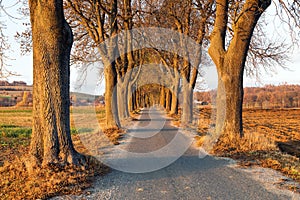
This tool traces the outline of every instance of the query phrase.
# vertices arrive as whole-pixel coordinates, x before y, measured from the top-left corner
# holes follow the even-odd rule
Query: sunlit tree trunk
[[[63,10],[63,0],[29,0],[31,27],[32,25],[33,56],[33,130],[30,148],[30,154],[33,159],[31,164],[39,166],[47,166],[54,163],[67,164],[76,164],[74,165],[84,164],[84,157],[75,151],[73,146],[70,133],[70,100],[69,95],[70,73],[69,60],[70,62],[70,53],[73,41],[73,37],[72,32],[64,17]]]
[[[160,92],[160,105],[165,108],[166,103],[166,99],[165,88],[162,86],[161,85]]]
[[[245,63],[253,31],[261,15],[270,4],[271,0],[247,0],[240,11],[239,16],[234,23],[233,28],[234,34],[227,49],[225,49],[225,42],[228,18],[228,8],[229,0],[217,0],[216,18],[213,31],[211,35],[211,43],[209,49],[209,53],[213,60],[217,68],[219,79],[218,86],[217,109],[217,131],[226,135],[228,135],[232,138],[236,137],[243,136],[242,121],[243,86],[243,75]]]
[[[166,103],[166,111],[168,111],[168,113],[171,109],[171,100],[172,96],[169,89],[167,89],[165,90],[166,96],[166,101],[165,99]]]
[[[108,63],[106,64],[105,65],[105,72],[104,70],[105,76],[105,102],[106,122],[106,128],[116,128],[120,127],[119,116],[118,117],[117,97],[117,81],[116,74],[115,65]]]

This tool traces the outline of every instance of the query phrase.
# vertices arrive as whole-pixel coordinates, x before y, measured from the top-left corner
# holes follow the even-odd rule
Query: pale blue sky
[[[17,80],[21,80],[27,82],[28,84],[32,84],[32,55],[26,56],[20,56],[19,44],[15,42],[14,37],[16,31],[23,28],[22,23],[17,20],[9,20],[5,17],[3,11],[0,15],[0,21],[7,22],[7,28],[5,32],[9,37],[9,41],[11,45],[10,57],[15,60],[11,60],[7,63],[11,66],[6,67],[10,70],[16,72],[21,75],[17,77],[10,77],[9,81]],[[260,76],[260,81],[258,81],[254,78],[245,77],[244,86],[262,86],[265,84],[273,84],[277,85],[286,82],[290,84],[300,84],[300,77],[299,79],[300,71],[300,50],[296,49],[291,57],[291,62],[287,66],[290,70],[284,70],[278,66],[276,68],[276,72],[271,75],[264,72],[261,78]],[[205,79],[210,89],[211,88],[215,88],[217,83],[215,68],[214,67],[204,68],[205,74]],[[279,24],[273,25],[276,23],[271,21],[270,26],[274,27],[272,37],[277,37],[273,35],[281,37],[288,37],[288,34],[286,34],[286,30]],[[76,81],[77,76],[76,71],[72,66],[71,73],[71,89],[74,89],[74,84]],[[10,8],[7,12],[16,13],[15,8]],[[267,11],[267,16],[272,17],[272,7],[269,13]],[[5,2],[10,2],[9,0],[4,1],[5,6],[6,4]]]

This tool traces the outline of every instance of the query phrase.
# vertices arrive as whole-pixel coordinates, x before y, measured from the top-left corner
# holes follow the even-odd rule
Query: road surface
[[[169,121],[159,109],[143,109],[139,120],[129,127],[127,135],[119,147],[124,150],[132,153],[115,155],[112,153],[106,155],[107,160],[112,166],[117,165],[122,166],[117,170],[113,169],[112,172],[102,177],[98,177],[91,188],[87,189],[88,193],[78,196],[73,195],[53,198],[54,199],[91,199],[140,200],[144,199],[155,200],[173,200],[177,199],[190,200],[253,200],[297,199],[298,197],[285,196],[287,194],[276,194],[266,189],[263,184],[254,180],[246,173],[232,167],[229,159],[224,159],[207,156],[203,158],[199,158],[199,151],[190,146],[184,154],[177,159],[178,152],[173,152],[169,149],[162,151],[159,150],[170,144],[179,135],[179,141],[186,138],[182,133],[178,133],[178,129],[172,126]],[[184,149],[185,140],[178,146]],[[148,155],[149,151],[159,153],[159,155],[152,154]],[[173,162],[169,166],[168,162]],[[170,160],[169,157],[175,157]]]

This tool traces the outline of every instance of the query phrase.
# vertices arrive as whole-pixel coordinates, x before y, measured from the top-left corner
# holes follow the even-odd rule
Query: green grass
[[[28,146],[30,142],[30,137],[32,130],[31,128],[20,127],[15,125],[7,124],[4,124],[0,125],[0,146],[4,146],[2,147],[8,146],[11,148],[19,145]]]
[[[105,114],[105,110],[98,110],[97,109],[96,114],[103,114],[104,115]]]
[[[2,124],[4,125],[0,125],[0,129],[5,128],[16,128],[20,127],[15,125],[9,124]]]
[[[0,109],[0,113],[32,113],[32,109]]]
[[[30,137],[31,133],[32,133],[32,129],[30,128],[19,127],[14,125],[0,125],[0,136],[10,138]]]
[[[89,128],[81,128],[77,129],[75,128],[71,128],[71,134],[76,134],[85,133],[89,133],[93,131],[95,129]]]
[[[12,147],[17,147],[21,145],[22,146],[28,146],[30,143],[30,138],[4,138],[0,137],[0,146],[5,147],[14,148]]]
[[[10,96],[1,96],[0,94],[0,98],[8,99],[12,99],[11,98]]]
[[[30,143],[30,137],[32,133],[32,128],[21,127],[14,125],[7,124],[4,124],[0,125],[0,146],[6,147],[7,146],[11,148],[21,145],[24,146],[28,146]],[[89,128],[81,128],[77,129],[75,128],[71,128],[71,134],[75,134],[88,133],[93,131],[93,129]]]
[[[5,125],[0,125],[0,137],[15,138],[26,137],[30,137],[30,136],[32,132],[32,128],[28,128],[16,126],[17,125],[3,124]],[[75,134],[86,133],[92,132],[94,130],[91,128],[81,128],[77,129],[75,128],[71,128],[71,134]]]

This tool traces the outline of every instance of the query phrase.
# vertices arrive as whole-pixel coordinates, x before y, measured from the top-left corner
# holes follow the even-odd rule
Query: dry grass
[[[277,147],[275,143],[276,142],[271,139],[266,137],[261,134],[256,132],[250,133],[246,132],[248,133],[245,133],[243,138],[231,136],[232,137],[223,135],[220,137],[213,150],[214,153],[235,152],[242,152],[261,151],[271,151],[277,149]]]

